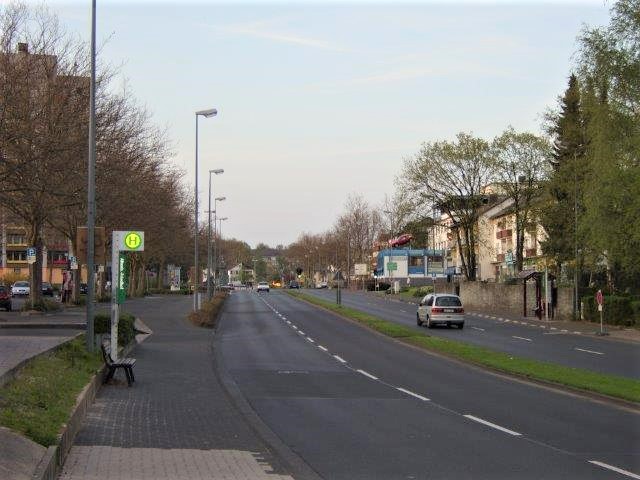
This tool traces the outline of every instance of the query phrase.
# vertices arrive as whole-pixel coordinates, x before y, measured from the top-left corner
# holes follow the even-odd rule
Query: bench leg
[[[127,379],[128,386],[130,387],[133,381],[131,375],[130,368],[126,367],[123,368]]]
[[[105,378],[103,383],[105,384],[109,382],[113,377],[115,372],[115,368],[110,366],[107,374]]]
[[[131,378],[131,381],[134,382],[135,382],[135,379],[132,367],[129,367],[129,374]]]

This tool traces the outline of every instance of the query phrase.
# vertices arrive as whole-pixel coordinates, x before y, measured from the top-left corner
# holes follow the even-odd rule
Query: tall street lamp
[[[214,108],[195,112],[196,127],[195,150],[195,198],[194,239],[194,286],[195,284],[194,293],[193,311],[197,311],[199,306],[199,290],[200,278],[198,252],[198,238],[199,234],[198,221],[198,117],[203,116],[206,118],[210,118],[217,115],[217,109]]]
[[[212,174],[218,175],[224,173],[224,169],[213,169],[209,171],[209,178],[208,201],[208,220],[207,243],[207,299],[210,300],[211,298],[211,268],[212,264],[211,259],[211,201],[212,188],[211,179]]]
[[[213,236],[214,242],[213,241],[214,247],[213,255],[211,256],[214,270],[214,282],[213,289],[215,294],[215,283],[218,275],[217,260],[218,247],[217,232],[216,226],[217,224],[217,201],[225,201],[226,197],[222,196],[214,198],[214,209],[212,213],[214,214],[214,222],[213,220],[214,228],[214,232]],[[209,219],[210,223],[212,221]],[[208,247],[211,248],[211,245]]]

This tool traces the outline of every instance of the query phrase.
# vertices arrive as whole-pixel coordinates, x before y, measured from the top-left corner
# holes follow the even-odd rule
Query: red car
[[[388,242],[391,247],[395,247],[403,245],[410,242],[413,238],[414,237],[410,234],[403,234],[399,236],[389,240]]]
[[[8,288],[4,286],[0,286],[0,308],[4,308],[8,311],[12,311],[11,296],[10,292]]]

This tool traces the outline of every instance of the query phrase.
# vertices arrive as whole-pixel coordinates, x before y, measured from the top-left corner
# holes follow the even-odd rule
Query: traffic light
[[[303,271],[304,270],[300,267],[296,268],[296,271],[297,275],[301,275]]]

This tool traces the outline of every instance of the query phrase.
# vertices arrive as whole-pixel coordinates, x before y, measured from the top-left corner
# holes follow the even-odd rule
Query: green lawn
[[[640,402],[640,381],[612,375],[601,374],[587,370],[572,368],[515,356],[466,343],[432,336],[348,307],[339,306],[332,302],[303,293],[286,291],[291,295],[334,312],[363,324],[374,330],[412,345],[447,355],[457,359],[503,372],[602,394],[634,402]]]
[[[90,354],[85,350],[84,337],[78,337],[60,348],[50,355],[39,357],[31,361],[20,372],[18,377],[0,389],[0,424],[24,435],[43,446],[49,446],[55,444],[62,425],[66,423],[75,404],[78,395],[103,363],[98,353]]]

